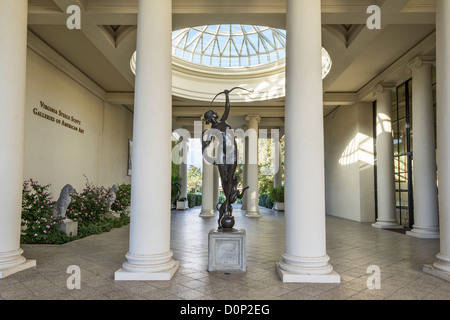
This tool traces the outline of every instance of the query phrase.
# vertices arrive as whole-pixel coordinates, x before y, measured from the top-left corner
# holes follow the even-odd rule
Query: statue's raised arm
[[[230,110],[230,102],[229,95],[233,90],[237,89],[241,89],[249,92],[253,92],[254,91],[250,90],[240,87],[235,87],[229,90],[224,90],[224,91],[217,94],[211,102],[210,105],[211,106],[212,104],[219,95],[224,94],[225,94],[225,110],[220,120],[220,122],[225,122],[228,118]]]

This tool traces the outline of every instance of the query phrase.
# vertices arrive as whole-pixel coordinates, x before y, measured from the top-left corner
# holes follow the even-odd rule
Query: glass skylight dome
[[[281,60],[285,58],[286,52],[286,30],[261,26],[229,24],[221,24],[219,25],[208,25],[190,28],[181,29],[173,32],[172,41],[172,50],[173,56],[183,60],[202,65],[223,68],[228,68],[251,67]]]
[[[219,25],[209,25],[180,29],[172,32],[172,82],[173,95],[193,100],[208,101],[225,87],[241,86],[253,90],[253,94],[240,96],[235,93],[233,99],[240,102],[259,101],[281,98],[285,96],[286,39],[286,30],[262,26],[234,24],[221,24]],[[328,75],[332,66],[332,59],[326,50],[322,47],[322,79]],[[136,74],[136,51],[131,58],[130,65],[132,72]]]

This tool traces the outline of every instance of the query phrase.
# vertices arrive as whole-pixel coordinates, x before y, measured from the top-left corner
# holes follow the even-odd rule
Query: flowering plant
[[[116,199],[111,205],[111,210],[118,212],[125,212],[130,205],[131,199],[131,185],[129,184],[123,184],[118,187],[119,191],[117,192],[116,193]]]
[[[80,223],[91,221],[101,221],[105,219],[105,214],[108,210],[108,199],[110,195],[109,191],[103,186],[99,187],[93,186],[87,179],[86,186],[81,193],[75,192],[72,196],[72,200],[67,210],[66,215],[71,219]]]
[[[36,181],[29,179],[23,183],[22,202],[22,224],[21,243],[58,243],[66,242],[68,238],[65,233],[57,229],[57,225],[61,222],[62,218],[53,216],[53,210],[54,202],[51,195],[47,191],[50,185],[41,185]]]

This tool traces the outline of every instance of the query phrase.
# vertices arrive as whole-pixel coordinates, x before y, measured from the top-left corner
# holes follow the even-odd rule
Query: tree
[[[199,193],[201,192],[202,184],[202,173],[201,169],[193,165],[189,167],[188,172],[188,192],[191,193]]]
[[[273,167],[273,148],[271,139],[261,139],[261,137],[258,141],[259,145],[258,150],[259,177],[258,182],[258,190],[259,194],[265,194],[269,193],[274,184]]]

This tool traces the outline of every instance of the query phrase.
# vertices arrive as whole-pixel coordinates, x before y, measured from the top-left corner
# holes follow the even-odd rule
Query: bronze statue
[[[202,149],[203,153],[213,140],[220,137],[218,152],[219,153],[216,157],[219,161],[213,161],[218,168],[223,190],[225,195],[225,201],[222,203],[218,203],[216,207],[219,212],[218,229],[225,231],[232,230],[235,223],[232,213],[233,210],[232,205],[237,199],[242,199],[244,193],[248,187],[243,188],[242,192],[238,191],[237,180],[235,173],[237,167],[238,153],[236,140],[231,126],[226,122],[230,111],[230,104],[229,95],[233,90],[238,89],[249,90],[238,87],[218,93],[211,102],[210,106],[220,94],[225,94],[226,99],[225,106],[225,111],[223,115],[220,119],[218,114],[212,110],[207,111],[204,115],[204,120],[206,124],[212,124],[211,129],[202,131]]]

